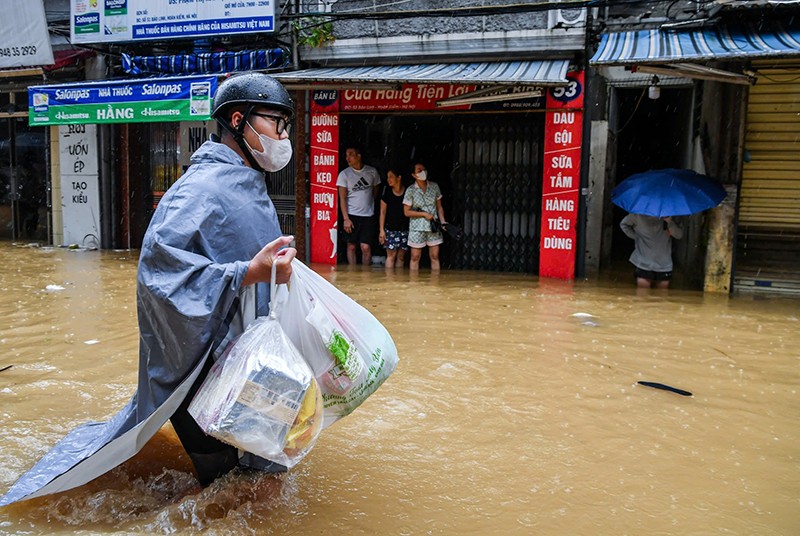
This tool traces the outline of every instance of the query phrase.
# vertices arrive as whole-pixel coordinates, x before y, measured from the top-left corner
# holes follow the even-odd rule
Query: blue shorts
[[[396,249],[408,250],[408,231],[398,231],[386,230],[385,233],[386,236],[384,246],[387,250],[398,250]]]

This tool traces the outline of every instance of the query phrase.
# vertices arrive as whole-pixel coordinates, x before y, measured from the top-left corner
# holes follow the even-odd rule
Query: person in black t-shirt
[[[401,174],[397,172],[396,168],[390,168],[387,173],[387,181],[388,187],[384,188],[380,204],[379,229],[379,240],[386,250],[387,256],[385,266],[388,271],[396,267],[404,267],[405,253],[408,249],[407,243],[409,226],[409,219],[404,215],[403,202],[405,191]]]

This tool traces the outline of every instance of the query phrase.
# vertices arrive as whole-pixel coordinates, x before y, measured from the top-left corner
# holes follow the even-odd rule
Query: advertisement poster
[[[576,231],[579,205],[580,171],[584,91],[584,76],[582,71],[568,74],[569,86],[550,88],[547,94],[545,126],[540,256],[539,276],[566,279],[574,279],[576,251]]]
[[[339,148],[339,111],[338,104],[339,92],[335,90],[315,90],[312,95],[311,107],[310,146],[310,224],[311,228],[310,253],[312,263],[337,264],[337,232],[338,210],[336,181],[338,176]]]
[[[37,66],[44,65],[53,65],[54,59],[44,9],[43,0],[28,0],[24,2],[15,2],[12,15],[10,3],[5,16],[0,19],[0,69]]]
[[[221,0],[71,0],[71,42],[76,44],[193,38],[203,36],[267,32],[273,32],[275,28],[275,0],[251,0],[243,1]]]
[[[76,244],[81,247],[101,247],[97,140],[97,127],[93,125],[65,125],[59,127],[59,159],[61,171],[61,199],[64,245]]]
[[[217,78],[213,76],[204,77],[170,78],[130,81],[115,81],[64,85],[32,86],[28,88],[29,104],[29,124],[33,126],[72,124],[91,124],[210,120],[212,100],[217,88]]]

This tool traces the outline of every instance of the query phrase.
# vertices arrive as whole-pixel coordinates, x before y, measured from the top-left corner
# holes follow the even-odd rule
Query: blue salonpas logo
[[[210,97],[210,83],[204,83],[202,84],[191,84],[191,98],[206,98]]]
[[[74,30],[76,34],[91,33],[99,33],[100,29],[100,17],[99,13],[87,13],[89,14],[76,15],[74,19]]]
[[[33,93],[32,97],[33,103],[34,112],[47,112],[49,108],[49,95],[45,93]]]

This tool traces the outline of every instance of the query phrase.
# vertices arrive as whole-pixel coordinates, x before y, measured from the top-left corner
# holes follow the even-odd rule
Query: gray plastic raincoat
[[[209,355],[217,357],[228,341],[237,336],[255,315],[268,314],[268,285],[260,284],[241,289],[249,260],[268,243],[281,236],[275,209],[268,195],[263,174],[246,166],[236,152],[212,138],[197,150],[185,175],[172,186],[160,202],[143,241],[137,276],[137,301],[140,335],[138,390],[127,405],[107,422],[84,424],[70,432],[12,486],[0,500],[0,506],[77,487],[105,473],[136,454],[172,415],[185,397]]]

